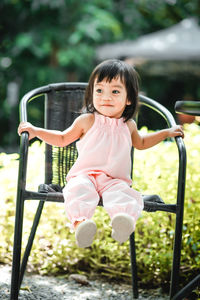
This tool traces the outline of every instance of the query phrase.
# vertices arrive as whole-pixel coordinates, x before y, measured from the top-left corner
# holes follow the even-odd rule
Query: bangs
[[[120,78],[120,79],[124,84],[124,70],[121,65],[121,64],[117,62],[118,63],[110,64],[102,64],[96,71],[94,75],[94,76],[98,83],[99,82],[104,81],[102,80],[106,79],[106,81],[110,82],[114,79]]]

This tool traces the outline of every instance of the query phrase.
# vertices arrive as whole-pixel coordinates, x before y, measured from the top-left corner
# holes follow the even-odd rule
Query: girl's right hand
[[[32,138],[36,137],[36,127],[31,124],[32,123],[26,122],[21,122],[19,125],[18,130],[18,134],[21,135],[23,131],[24,132],[28,132],[29,136],[29,140],[34,139]]]

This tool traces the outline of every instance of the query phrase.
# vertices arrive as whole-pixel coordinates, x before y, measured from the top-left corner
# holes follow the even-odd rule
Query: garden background
[[[12,259],[12,248],[16,190],[19,139],[17,133],[19,99],[31,89],[54,82],[75,81],[87,81],[90,73],[97,62],[96,49],[99,45],[129,39],[133,40],[145,34],[166,28],[187,18],[200,16],[199,1],[153,0],[149,1],[107,0],[82,1],[74,0],[2,0],[0,4],[1,19],[0,24],[0,127],[0,169],[1,191],[0,232],[0,262],[10,264]],[[109,220],[102,208],[98,208],[95,217],[99,231],[91,249],[78,249],[75,244],[74,236],[70,233],[62,205],[47,204],[45,210],[29,262],[28,270],[45,274],[51,273],[68,275],[72,272],[96,272],[108,277],[130,280],[130,265],[128,243],[120,246],[110,238]],[[139,279],[145,285],[161,285],[167,289],[169,283],[172,252],[174,217],[162,212],[154,214],[143,214],[138,223],[136,234]],[[200,267],[200,198],[199,194],[200,170],[200,138],[199,126],[197,122],[190,125],[185,125],[185,140],[188,156],[185,208],[183,234],[183,245],[181,265],[181,279],[184,284],[196,275]],[[177,181],[177,154],[175,145],[168,141],[148,150],[136,152],[134,171],[134,186],[145,194],[158,193],[167,203],[174,202]],[[199,77],[189,72],[157,75],[151,76],[139,68],[141,90],[147,95],[166,105],[173,113],[174,102],[185,97],[196,99],[200,99]],[[43,144],[36,142],[31,145],[29,183],[31,188],[37,189],[37,185],[43,181],[43,175],[40,170],[43,153]],[[24,226],[24,238],[28,235],[33,208],[33,204],[26,202],[27,215]],[[30,111],[32,121],[38,126],[42,123],[41,109],[37,108]],[[156,123],[150,128],[141,128],[143,131],[160,128],[160,124]],[[33,170],[33,166],[37,168],[38,174]]]

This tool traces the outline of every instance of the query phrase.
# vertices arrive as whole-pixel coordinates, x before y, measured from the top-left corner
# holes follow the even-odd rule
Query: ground
[[[20,293],[19,300],[77,300],[83,300],[132,300],[132,287],[129,285],[118,283],[108,282],[104,280],[100,279],[90,280],[86,278],[85,282],[80,283],[75,280],[76,276],[72,276],[68,279],[64,278],[52,277],[36,275],[26,275],[24,279]],[[6,265],[0,265],[0,300],[8,300],[10,293],[10,287],[11,267]],[[142,290],[138,291],[140,292],[139,299],[142,300],[142,299],[163,300],[169,299],[167,295],[162,294],[160,289],[153,290],[147,290],[149,291]]]

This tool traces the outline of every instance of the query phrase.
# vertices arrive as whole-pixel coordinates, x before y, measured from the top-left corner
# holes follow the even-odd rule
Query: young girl
[[[87,247],[91,245],[96,231],[96,225],[91,219],[101,196],[102,198],[104,207],[108,213],[111,219],[112,233],[112,237],[120,243],[125,242],[134,230],[136,222],[143,208],[143,200],[141,194],[130,187],[132,183],[130,176],[131,166],[131,147],[133,146],[137,149],[146,149],[155,145],[169,137],[184,136],[184,134],[181,126],[176,126],[149,134],[145,136],[141,136],[132,117],[136,111],[138,102],[138,81],[136,72],[134,68],[124,62],[117,60],[109,60],[103,62],[96,67],[92,73],[89,82],[85,95],[85,106],[86,112],[79,116],[70,127],[63,131],[48,130],[36,127],[26,122],[19,125],[18,131],[19,135],[25,131],[29,133],[29,139],[37,137],[47,143],[56,146],[63,147],[79,139],[81,139],[77,142],[78,156],[77,160],[67,175],[67,184],[63,190],[65,202],[66,213],[73,226],[78,247]]]

